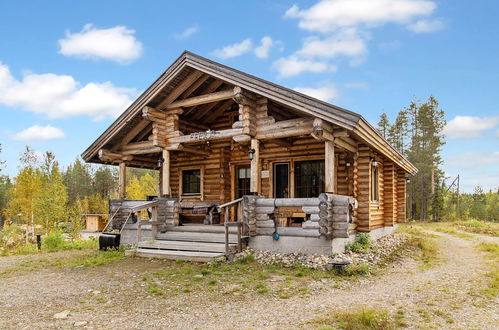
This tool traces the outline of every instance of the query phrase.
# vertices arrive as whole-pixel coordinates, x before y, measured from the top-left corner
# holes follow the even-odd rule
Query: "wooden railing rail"
[[[232,227],[237,227],[237,251],[242,253],[242,230],[243,224],[240,210],[242,209],[242,203],[243,199],[240,198],[221,205],[217,207],[218,211],[220,212],[224,211],[224,222],[225,244],[225,253],[227,256],[230,252],[229,243],[229,233],[230,235],[229,228]],[[229,208],[235,207],[235,213],[236,221],[232,222],[229,221],[230,213]]]

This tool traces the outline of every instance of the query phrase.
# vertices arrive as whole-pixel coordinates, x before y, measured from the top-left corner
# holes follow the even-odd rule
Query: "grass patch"
[[[477,245],[480,250],[488,253],[489,257],[493,262],[491,263],[489,272],[485,275],[489,278],[488,284],[486,288],[482,290],[483,294],[489,297],[495,297],[499,296],[499,244],[495,243],[486,243],[484,242]]]
[[[338,329],[352,330],[375,329],[396,329],[402,327],[406,323],[403,323],[404,315],[397,312],[395,317],[390,316],[388,312],[381,310],[366,308],[355,311],[341,312],[333,312],[327,317],[313,320],[309,323],[321,329]]]
[[[371,267],[369,264],[365,263],[361,263],[359,264],[351,264],[344,267],[343,274],[347,276],[362,276],[369,275],[371,272]]]
[[[48,268],[61,268],[84,267],[95,267],[107,264],[124,258],[124,251],[120,250],[112,250],[108,251],[94,251],[61,255],[55,255],[41,254],[29,259],[18,262],[14,267],[8,268],[0,272],[0,276],[31,272]]]
[[[286,267],[278,265],[263,265],[256,262],[252,256],[236,260],[231,263],[212,263],[207,265],[199,263],[178,263],[168,260],[162,260],[158,262],[162,270],[152,271],[140,275],[138,279],[141,283],[156,283],[158,289],[164,290],[164,296],[175,295],[179,293],[206,294],[216,299],[226,299],[227,295],[241,296],[246,295],[260,295],[271,296],[286,299],[295,296],[305,296],[310,294],[309,285],[316,287],[314,282],[328,279],[327,283],[333,284],[348,279],[331,272],[311,269],[301,266]],[[149,288],[147,284],[142,288],[148,293]],[[185,292],[186,287],[190,292]]]
[[[422,263],[420,267],[421,270],[424,270],[434,266],[438,261],[438,244],[435,238],[439,236],[437,236],[426,233],[419,226],[415,226],[411,224],[407,224],[399,227],[399,231],[406,233],[409,237],[409,244],[417,248],[420,252],[418,258]]]
[[[52,252],[72,250],[89,250],[98,248],[98,241],[93,236],[88,240],[74,239],[69,237],[61,232],[57,231],[52,232],[41,237],[41,251],[37,249],[37,245],[34,241],[33,243],[31,235],[27,240],[24,236],[24,234],[21,229],[15,226],[9,226],[0,231],[0,256],[36,254],[46,252]]]
[[[467,231],[474,233],[483,234],[496,237],[499,237],[499,223],[495,222],[476,220],[475,218],[470,220],[462,221],[458,221],[454,223],[459,229]]]

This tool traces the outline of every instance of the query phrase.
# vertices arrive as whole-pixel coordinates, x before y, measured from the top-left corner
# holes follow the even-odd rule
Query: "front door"
[[[274,180],[274,194],[275,198],[289,198],[289,163],[274,163],[274,170],[273,174]]]
[[[245,195],[250,195],[250,180],[251,174],[250,165],[241,165],[236,167],[236,199],[243,197]]]

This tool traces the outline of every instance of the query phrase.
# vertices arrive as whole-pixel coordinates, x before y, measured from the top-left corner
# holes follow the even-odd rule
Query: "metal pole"
[[[458,174],[457,179],[457,212],[456,212],[459,219],[460,215],[460,197],[459,199],[460,191],[460,177]]]

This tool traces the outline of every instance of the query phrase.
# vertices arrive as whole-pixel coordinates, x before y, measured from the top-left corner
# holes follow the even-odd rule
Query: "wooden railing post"
[[[229,224],[228,226],[229,218],[229,211],[227,207],[225,210],[224,217],[224,221],[225,239],[225,252],[227,256],[229,253]]]

